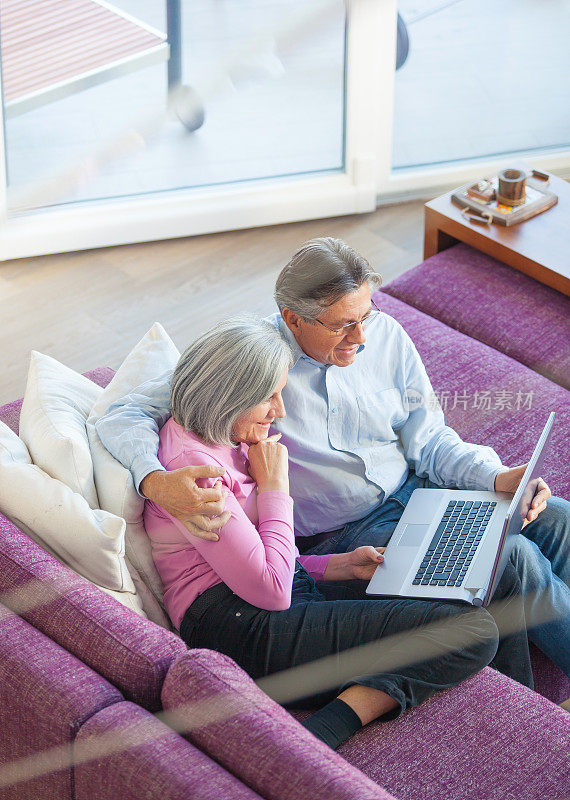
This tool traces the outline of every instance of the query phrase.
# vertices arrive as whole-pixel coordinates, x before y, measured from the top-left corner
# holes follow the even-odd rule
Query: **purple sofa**
[[[292,716],[264,694],[231,659],[207,650],[188,650],[179,637],[134,614],[55,560],[0,514],[0,797],[11,799],[103,800],[121,797],[267,798],[271,800],[391,800],[472,800],[565,798],[570,795],[566,753],[570,739],[570,715],[554,704],[570,698],[570,682],[541,652],[533,651],[534,692],[488,668],[455,689],[443,692],[393,722],[371,724],[335,753],[311,736]],[[507,464],[525,461],[550,409],[558,413],[546,476],[556,494],[570,495],[565,446],[569,404],[568,371],[562,364],[569,304],[560,294],[460,244],[403,275],[376,296],[378,304],[404,326],[416,344],[451,424],[467,439],[493,445]],[[17,431],[20,402],[0,408],[0,418]],[[113,371],[101,368],[88,376],[103,386]]]

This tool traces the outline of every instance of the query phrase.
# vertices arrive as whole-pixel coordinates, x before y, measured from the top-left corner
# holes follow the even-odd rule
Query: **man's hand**
[[[361,546],[346,554],[333,554],[328,563],[323,578],[326,581],[359,579],[362,580],[370,580],[377,566],[384,561],[384,557],[385,547]]]
[[[158,470],[150,473],[141,481],[140,490],[145,496],[182,522],[193,536],[217,542],[220,537],[214,532],[225,525],[231,516],[229,512],[224,512],[225,501],[228,493],[222,489],[221,482],[217,482],[214,487],[203,489],[196,486],[196,480],[202,478],[221,477],[225,470],[211,465],[191,466],[171,471]]]
[[[527,463],[510,469],[497,475],[495,479],[495,490],[500,492],[515,493],[526,469]],[[531,506],[523,523],[523,528],[529,523],[536,519],[541,512],[547,507],[547,501],[551,496],[551,492],[545,481],[539,477],[536,493],[532,501]]]

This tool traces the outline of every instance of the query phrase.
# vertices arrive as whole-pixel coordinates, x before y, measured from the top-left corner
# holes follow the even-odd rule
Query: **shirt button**
[[[236,612],[235,616],[238,617],[242,616],[241,615],[241,612]]]

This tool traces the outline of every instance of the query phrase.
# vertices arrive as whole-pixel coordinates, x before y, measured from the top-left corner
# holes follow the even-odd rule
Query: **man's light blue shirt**
[[[306,536],[334,529],[365,516],[403,485],[410,468],[439,485],[467,489],[493,490],[495,476],[501,469],[501,461],[491,448],[465,443],[446,423],[417,350],[399,323],[381,312],[366,330],[366,344],[360,347],[353,363],[345,367],[324,364],[306,356],[278,313],[270,318],[293,349],[293,363],[283,395],[287,417],[274,423],[289,451],[290,491],[294,504],[296,535]],[[169,417],[170,373],[166,373],[114,403],[96,425],[99,436],[109,451],[132,472],[136,487],[150,471],[162,468],[156,457],[158,446],[158,430]]]

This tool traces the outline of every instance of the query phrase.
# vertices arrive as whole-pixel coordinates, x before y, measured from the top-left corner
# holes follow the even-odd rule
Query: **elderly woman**
[[[289,495],[287,449],[269,434],[273,420],[286,416],[281,395],[291,361],[290,348],[270,322],[238,316],[217,326],[187,347],[176,368],[171,387],[171,417],[160,431],[159,459],[168,471],[196,463],[224,470],[221,481],[228,494],[225,508],[231,516],[220,532],[219,542],[192,537],[181,521],[147,500],[144,522],[152,543],[154,560],[165,586],[164,603],[173,623],[189,646],[212,648],[230,656],[255,678],[385,638],[380,647],[371,649],[369,662],[357,677],[328,680],[326,690],[307,699],[322,707],[303,724],[334,749],[365,724],[379,717],[392,718],[443,688],[454,686],[489,663],[498,648],[497,626],[486,610],[443,603],[392,599],[334,599],[334,589],[323,594],[317,582],[346,579],[369,579],[382,557],[383,548],[361,546],[349,554],[300,556],[294,542],[293,503]],[[405,648],[400,637],[390,638],[406,631]],[[205,487],[214,485],[215,478],[203,480]]]

